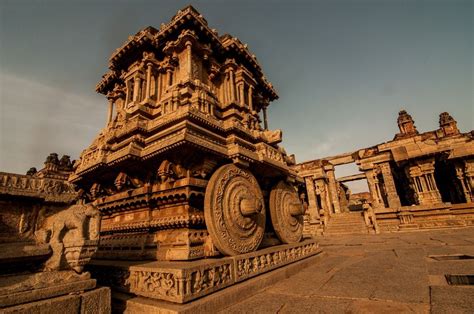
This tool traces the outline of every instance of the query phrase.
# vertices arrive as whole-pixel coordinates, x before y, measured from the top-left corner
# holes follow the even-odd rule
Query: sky
[[[150,25],[159,28],[160,23],[167,23],[180,8],[192,4],[220,34],[229,33],[248,44],[250,51],[256,55],[267,77],[274,85],[280,97],[268,110],[269,128],[283,130],[283,145],[287,152],[296,155],[297,163],[355,150],[391,140],[398,130],[396,120],[399,110],[404,109],[411,114],[421,132],[437,129],[439,112],[449,111],[463,133],[474,129],[474,104],[473,1],[443,0],[437,1],[403,0],[250,1],[148,1],[112,0],[92,1],[50,0],[46,1],[0,0],[0,171],[24,173],[31,167],[41,168],[48,153],[68,154],[75,160],[105,125],[107,102],[104,96],[94,93],[95,85],[106,71],[109,57],[129,36]],[[348,166],[336,171],[337,176],[353,174],[358,168]]]

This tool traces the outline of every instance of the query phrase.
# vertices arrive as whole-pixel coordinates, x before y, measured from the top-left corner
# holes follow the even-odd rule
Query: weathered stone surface
[[[470,286],[434,286],[430,288],[431,304],[431,313],[436,314],[447,313],[472,313],[474,306],[474,300],[472,296],[474,295],[474,287]]]
[[[88,291],[81,294],[81,305],[80,314],[107,314],[111,313],[111,302],[110,304],[111,297],[111,293],[110,288],[106,287],[102,287],[89,291]]]
[[[266,219],[265,210],[264,199],[260,188],[258,182],[252,174],[248,171],[241,169],[234,165],[224,165],[215,172],[211,177],[206,190],[204,209],[206,224],[213,243],[221,252],[227,255],[235,255],[255,251],[259,246],[263,239]]]
[[[313,239],[298,243],[275,246],[254,252],[230,257],[183,262],[173,262],[159,261],[144,263],[123,262],[119,263],[103,261],[94,261],[89,267],[93,275],[98,279],[100,284],[111,284],[113,289],[117,289],[126,292],[130,292],[140,296],[180,303],[185,303],[195,299],[212,293],[239,282],[262,274],[272,270],[321,253],[317,244]],[[108,281],[110,278],[118,278],[114,281]]]
[[[324,258],[324,253],[321,253],[260,275],[257,277],[242,281],[227,288],[185,304],[173,304],[168,302],[139,297],[128,297],[124,295],[116,295],[114,301],[121,304],[116,306],[127,313],[206,313],[215,312],[232,304],[248,299],[257,293],[257,292],[283,280],[316,263]]]
[[[280,181],[271,189],[269,200],[269,208],[272,224],[279,239],[284,243],[297,243],[302,239],[303,229],[303,219],[304,209],[297,192],[294,187],[284,181]]]
[[[425,313],[472,313],[472,286],[449,286],[445,281],[432,281],[433,275],[443,279],[445,274],[452,272],[460,272],[466,274],[474,274],[474,259],[458,259],[435,261],[428,256],[435,255],[471,254],[474,247],[474,228],[470,228],[437,230],[412,233],[382,234],[376,237],[368,235],[348,235],[321,239],[320,243],[326,255],[316,263],[302,270],[293,276],[274,285],[232,306],[222,309],[220,313],[304,313],[308,312],[315,313],[373,313],[385,312],[394,313],[406,312]],[[438,267],[432,267],[436,264],[443,265]]]
[[[32,302],[2,309],[2,313],[8,314],[12,313],[19,314],[33,314],[56,313],[79,313],[81,304],[81,297],[78,295],[68,295],[35,302]]]

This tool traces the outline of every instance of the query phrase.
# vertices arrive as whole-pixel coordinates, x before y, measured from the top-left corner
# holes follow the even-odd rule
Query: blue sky
[[[229,33],[241,39],[257,57],[266,75],[276,88],[281,98],[269,108],[269,126],[283,130],[284,146],[289,153],[295,153],[298,162],[345,152],[391,140],[397,131],[396,119],[398,111],[403,108],[411,113],[419,130],[426,131],[438,128],[438,114],[447,110],[457,119],[459,128],[466,133],[474,127],[473,64],[473,1],[412,1],[384,0],[374,1],[335,0],[331,1],[196,1],[190,2],[220,34]],[[17,1],[1,0],[0,7],[0,171],[24,173],[31,166],[41,167],[45,157],[51,152],[70,155],[75,160],[105,124],[107,100],[94,92],[94,86],[106,71],[109,55],[130,36],[149,24],[156,27],[170,18],[190,1]]]

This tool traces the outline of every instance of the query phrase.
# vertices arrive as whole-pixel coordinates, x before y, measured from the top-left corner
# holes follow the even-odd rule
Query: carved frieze
[[[100,284],[109,286],[119,291],[129,292],[141,296],[178,303],[185,303],[224,288],[235,283],[240,282],[280,267],[321,253],[321,249],[313,239],[294,244],[276,246],[257,251],[233,257],[226,257],[218,259],[211,259],[204,261],[195,261],[177,264],[168,262],[127,262],[95,261],[87,267]]]

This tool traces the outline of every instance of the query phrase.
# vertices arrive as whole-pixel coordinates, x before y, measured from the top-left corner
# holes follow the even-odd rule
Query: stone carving
[[[224,264],[219,266],[208,269],[203,270],[199,270],[191,274],[191,287],[192,293],[199,293],[208,289],[221,286],[227,283],[232,281],[231,266],[230,264]]]
[[[161,299],[181,303],[186,302],[195,298],[223,288],[234,282],[233,271],[233,265],[228,261],[220,261],[216,262],[212,262],[197,269],[190,264],[189,267],[185,267],[181,270],[172,270],[163,268],[158,265],[152,268],[142,267],[131,267],[127,281],[131,292],[144,296],[156,299]],[[97,268],[98,273],[100,268]]]
[[[142,184],[141,180],[137,179],[138,178],[133,178],[129,176],[125,173],[124,172],[120,172],[116,178],[114,182],[114,184],[118,192],[119,191],[123,190],[126,188],[133,188],[140,187]]]
[[[3,193],[13,195],[34,196],[42,198],[48,201],[57,202],[55,201],[68,203],[73,201],[77,196],[74,186],[66,181],[59,179],[43,177],[37,177],[36,174],[44,172],[40,171],[33,174],[31,171],[29,175],[24,175],[0,172],[0,193]]]
[[[173,297],[178,294],[177,287],[177,281],[174,274],[170,273],[152,272],[143,271],[133,272],[129,279],[131,287],[131,289],[138,290],[155,295],[163,296],[168,297]]]
[[[206,189],[204,213],[207,227],[215,245],[222,253],[229,255],[240,254],[256,250],[263,238],[265,227],[265,210],[263,200],[263,196],[257,181],[253,175],[247,171],[239,168],[234,165],[224,165],[213,174]]]
[[[168,183],[184,177],[187,175],[186,170],[182,166],[178,164],[176,165],[168,160],[164,160],[160,165],[159,169],[158,167],[157,175],[160,180],[161,183]]]
[[[98,210],[92,205],[77,204],[46,218],[41,229],[37,230],[35,233],[37,243],[42,244],[48,243],[52,248],[53,254],[46,264],[46,270],[55,270],[71,268],[77,272],[81,272],[84,266],[90,259],[97,248],[99,232],[100,219]]]
[[[266,130],[262,132],[262,137],[263,137],[271,144],[276,144],[281,142],[282,140],[282,131],[280,130],[274,130],[272,131],[270,130]]]
[[[89,273],[83,271],[85,264],[89,262],[98,246],[100,217],[98,210],[90,204],[70,205],[80,197],[83,198],[84,193],[76,193],[73,185],[65,180],[70,175],[72,162],[66,154],[60,160],[55,152],[47,157],[44,168],[38,171],[30,170],[27,175],[0,173],[0,266],[2,275],[0,291],[0,312],[16,312],[25,309],[36,312],[51,312],[50,305],[59,302],[75,313],[90,311],[87,305],[93,302],[104,314],[110,306],[110,293],[107,288],[95,289],[97,280],[91,279]],[[101,299],[91,296],[101,294]],[[72,295],[79,302],[72,302]]]
[[[281,180],[270,192],[269,205],[271,220],[276,233],[279,239],[284,243],[293,243],[298,242],[302,239],[304,207],[299,198],[297,191],[290,185]]]
[[[105,261],[87,266],[102,285],[108,285],[122,292],[130,292],[140,296],[180,303],[185,303],[224,288],[237,282],[243,281],[271,270],[320,253],[321,249],[313,239],[298,243],[272,247],[257,251],[231,257],[225,257],[218,259],[210,259],[203,263],[199,261],[192,261],[180,264],[181,268],[166,262],[156,262],[144,264],[130,265],[126,268],[112,266],[113,261]]]
[[[277,251],[266,250],[261,253],[257,252],[252,254],[252,256],[244,256],[236,259],[236,281],[241,281],[276,268],[298,260],[320,251],[318,244],[313,242],[314,243],[308,243],[301,245],[294,246]]]

